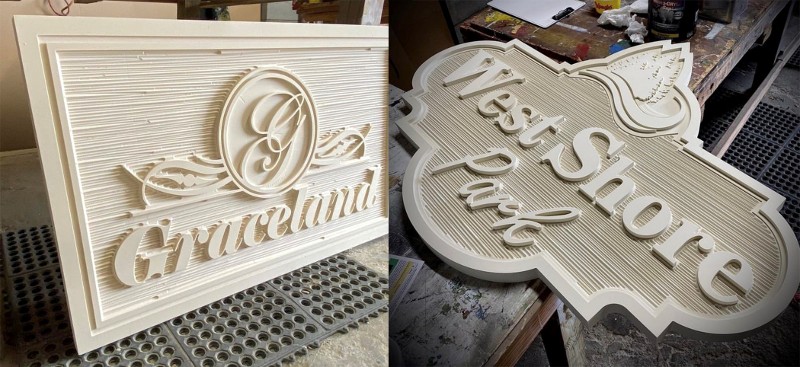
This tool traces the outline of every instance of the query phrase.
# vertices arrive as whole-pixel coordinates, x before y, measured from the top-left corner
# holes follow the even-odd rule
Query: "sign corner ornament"
[[[745,336],[772,320],[786,307],[800,283],[800,253],[797,239],[785,219],[778,212],[785,198],[702,149],[702,142],[697,138],[701,115],[698,102],[687,86],[693,61],[688,45],[656,42],[634,47],[598,60],[559,64],[517,40],[506,43],[473,42],[446,49],[425,62],[414,76],[412,90],[403,95],[412,112],[397,123],[402,131],[418,148],[407,168],[403,189],[404,204],[410,220],[426,244],[444,261],[466,274],[491,281],[512,282],[541,277],[584,320],[593,323],[608,312],[623,312],[653,336],[660,337],[670,330],[705,339],[722,340]]]
[[[76,349],[83,353],[275,277],[387,233],[386,162],[387,107],[383,98],[387,87],[386,63],[388,32],[382,27],[247,23],[217,23],[161,20],[33,17],[14,17],[54,224]],[[360,65],[358,78],[352,78],[352,65]]]

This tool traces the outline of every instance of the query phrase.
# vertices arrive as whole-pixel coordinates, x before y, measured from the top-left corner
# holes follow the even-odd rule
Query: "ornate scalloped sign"
[[[387,149],[387,30],[381,27],[32,17],[15,17],[16,25],[57,238],[77,351],[84,352],[294,269],[387,233],[386,169]]]
[[[703,150],[697,135],[701,116],[699,103],[687,87],[693,59],[688,46],[657,42],[631,48],[603,59],[569,65],[556,63],[518,41],[506,43],[475,42],[448,49],[429,59],[414,75],[414,89],[403,96],[413,111],[398,123],[403,133],[419,148],[406,171],[402,195],[410,220],[429,247],[441,258],[464,273],[488,280],[510,282],[540,277],[586,321],[595,322],[606,312],[623,312],[655,337],[671,330],[709,339],[739,337],[769,322],[786,307],[800,283],[798,243],[786,220],[777,213],[785,198]]]

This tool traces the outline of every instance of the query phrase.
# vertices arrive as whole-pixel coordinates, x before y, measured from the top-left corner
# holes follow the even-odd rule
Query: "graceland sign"
[[[307,264],[387,233],[386,166],[386,104],[388,31],[383,27],[83,18],[15,17],[15,21],[52,212],[76,345],[80,354]]]
[[[661,42],[635,47],[603,59],[569,65],[556,63],[518,41],[505,44],[492,42],[471,43],[445,50],[427,61],[415,74],[414,89],[404,96],[413,112],[399,123],[401,129],[419,148],[408,167],[403,192],[406,211],[422,238],[438,256],[463,272],[484,279],[509,282],[541,277],[584,319],[593,323],[605,312],[625,312],[643,328],[658,337],[669,329],[710,339],[725,339],[742,335],[769,322],[785,308],[800,283],[798,243],[786,221],[777,213],[785,198],[703,150],[697,135],[700,121],[700,105],[687,87],[693,62],[687,46]]]

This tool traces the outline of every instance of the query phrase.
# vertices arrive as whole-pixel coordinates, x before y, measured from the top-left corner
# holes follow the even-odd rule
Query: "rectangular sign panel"
[[[40,17],[14,17],[50,202],[77,350],[82,353],[281,274],[387,233],[386,169],[387,157],[387,29],[383,27]]]
[[[597,321],[605,312],[624,312],[644,330],[657,337],[670,330],[708,339],[723,339],[744,336],[776,317],[792,299],[800,282],[800,257],[797,240],[785,219],[778,212],[785,198],[702,149],[698,135],[701,107],[687,86],[691,72],[692,58],[688,44],[647,43],[604,58],[571,65],[557,63],[518,41],[506,43],[474,42],[447,49],[428,60],[415,74],[413,90],[403,95],[413,111],[397,124],[419,148],[407,168],[403,189],[404,206],[415,229],[437,255],[461,271],[480,278],[497,281],[519,281],[540,277],[586,321]]]

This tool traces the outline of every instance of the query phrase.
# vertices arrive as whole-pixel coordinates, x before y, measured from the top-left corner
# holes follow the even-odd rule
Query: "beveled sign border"
[[[177,21],[172,20],[15,16],[14,20],[31,106],[56,236],[70,316],[77,350],[82,353],[226,296],[238,290],[248,288],[271,278],[388,233],[388,200],[382,204],[383,217],[363,222],[358,227],[340,229],[332,235],[306,241],[303,245],[263,260],[270,264],[255,272],[252,266],[220,275],[214,287],[204,288],[203,292],[175,292],[170,295],[175,301],[139,311],[135,317],[104,319],[100,311],[92,268],[93,262],[86,216],[83,210],[76,165],[71,150],[71,137],[59,79],[52,74],[58,69],[58,50],[190,50],[198,48],[216,50],[269,49],[388,49],[388,28],[377,26],[282,24],[235,22]],[[178,37],[190,37],[191,41],[180,41]],[[388,162],[387,157],[380,157],[383,166]],[[384,167],[380,174],[385,177],[388,170]],[[380,123],[387,123],[385,112]]]
[[[558,63],[518,40],[513,40],[507,43],[488,41],[471,42],[446,49],[428,59],[416,72],[412,81],[413,88],[402,96],[412,111],[397,123],[401,131],[418,149],[411,159],[404,178],[403,197],[405,208],[411,222],[429,248],[448,264],[466,274],[491,281],[514,282],[540,278],[587,323],[594,324],[608,313],[624,313],[641,329],[656,337],[662,337],[668,330],[707,340],[728,340],[745,336],[764,326],[783,311],[795,293],[800,279],[798,264],[790,265],[790,261],[800,262],[800,251],[797,239],[787,221],[778,213],[786,198],[703,149],[701,140],[697,138],[700,125],[700,105],[687,85],[691,74],[692,57],[688,44],[671,44],[667,41],[649,43],[619,52],[603,59],[585,61],[576,64]],[[680,308],[668,298],[652,312],[633,292],[620,289],[605,289],[590,295],[576,286],[576,282],[552,256],[545,252],[527,258],[510,260],[495,259],[468,252],[455,243],[432,221],[427,218],[418,183],[426,162],[440,148],[412,124],[424,119],[429,109],[420,99],[426,93],[429,74],[450,56],[468,50],[493,49],[504,51],[515,49],[529,56],[555,73],[574,73],[591,67],[606,66],[617,60],[636,53],[659,48],[668,51],[680,51],[685,66],[673,85],[691,115],[688,125],[664,132],[642,132],[631,130],[630,124],[638,124],[632,116],[622,116],[622,99],[618,90],[607,82],[603,83],[610,94],[619,118],[626,126],[619,126],[630,134],[652,136],[676,133],[675,141],[684,152],[742,186],[763,200],[759,213],[773,231],[773,235],[786,246],[780,249],[786,272],[778,275],[779,282],[762,301],[745,311],[729,316],[711,317]]]

